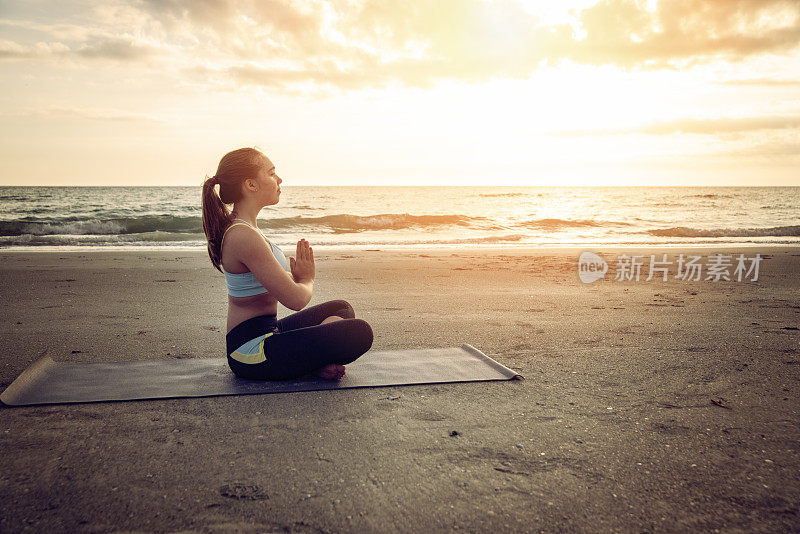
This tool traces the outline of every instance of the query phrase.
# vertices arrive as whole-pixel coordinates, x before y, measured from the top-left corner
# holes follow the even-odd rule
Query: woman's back
[[[221,267],[226,279],[226,285],[228,289],[228,309],[227,332],[245,320],[264,314],[276,314],[278,301],[268,291],[242,261],[235,254],[236,246],[225,247],[226,243],[230,245],[243,237],[242,232],[260,232],[245,221],[237,218],[226,230],[221,244]],[[282,266],[288,271],[289,264],[281,250],[264,238],[271,247],[273,254]]]

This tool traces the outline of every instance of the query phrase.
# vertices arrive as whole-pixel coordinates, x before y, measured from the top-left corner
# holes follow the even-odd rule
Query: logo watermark
[[[584,251],[579,258],[579,277],[583,283],[591,283],[605,277],[605,275],[608,270],[608,265],[602,256],[592,252]]]
[[[668,255],[664,252],[659,260],[655,254],[649,255],[649,262],[646,255],[632,255],[622,254],[616,257],[614,281],[649,281],[655,278],[667,282],[670,278],[686,281],[733,281],[740,282],[749,280],[754,282],[758,280],[760,263],[764,258],[758,253],[751,257],[744,255],[716,254],[708,255],[703,262],[703,256],[679,254],[676,260],[668,260]],[[581,281],[588,284],[604,278],[610,266],[603,257],[596,253],[586,251],[580,254],[578,262],[578,273]]]

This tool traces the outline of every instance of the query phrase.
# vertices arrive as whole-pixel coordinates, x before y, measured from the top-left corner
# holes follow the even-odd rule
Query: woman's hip
[[[240,323],[233,328],[226,335],[226,351],[229,356],[234,352],[245,344],[257,338],[266,334],[273,334],[279,332],[276,315],[261,315],[246,320]]]

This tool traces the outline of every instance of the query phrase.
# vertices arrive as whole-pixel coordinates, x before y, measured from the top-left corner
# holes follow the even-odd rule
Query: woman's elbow
[[[299,311],[306,307],[309,303],[311,299],[311,293],[309,293],[303,300],[301,304],[297,309],[296,307],[296,311]]]
[[[298,311],[302,310],[305,306],[304,304],[302,305],[297,305],[291,304],[293,305],[285,304],[286,307],[293,311]]]
[[[282,304],[291,310],[295,311],[299,311],[306,307],[310,300],[310,295],[304,296],[300,298],[294,299],[290,301],[282,302]]]

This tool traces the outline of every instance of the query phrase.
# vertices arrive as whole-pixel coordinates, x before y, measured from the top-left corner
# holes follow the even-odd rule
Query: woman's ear
[[[245,178],[245,186],[250,190],[254,192],[258,192],[258,186],[255,180],[251,178],[247,178],[246,180]]]

